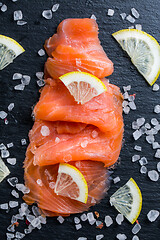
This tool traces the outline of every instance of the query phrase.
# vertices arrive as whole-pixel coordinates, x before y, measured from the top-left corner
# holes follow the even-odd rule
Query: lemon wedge
[[[3,35],[0,35],[0,70],[4,69],[6,66],[13,62],[14,59],[19,55],[25,51],[23,47],[17,42],[13,39]]]
[[[132,225],[137,219],[140,213],[142,206],[142,195],[140,190],[138,186],[134,180],[132,179],[134,178],[130,178],[130,180],[123,186],[116,191],[110,198],[110,204],[114,206],[117,210],[127,218],[130,223],[131,221]]]
[[[60,163],[59,165],[58,174],[54,190],[54,192],[58,195],[64,196],[79,201],[83,203],[86,203],[88,198],[88,186],[86,181],[84,177],[80,171],[75,167],[69,164],[64,163]]]
[[[160,46],[156,40],[155,38],[143,31],[135,29],[126,29],[113,33],[112,35],[122,47],[122,49],[126,51],[130,57],[132,62],[136,67],[141,74],[143,75],[146,80],[151,86],[154,84],[158,77],[160,73]]]
[[[74,98],[77,103],[83,104],[89,101],[94,97],[99,95],[105,91],[107,91],[107,89],[104,83],[99,79],[93,75],[89,74],[90,73],[76,71],[74,72],[70,72],[61,76],[60,79],[62,81],[69,91]]]
[[[0,159],[0,182],[2,182],[4,178],[8,176],[10,173],[9,169],[8,168],[5,164],[1,158]]]

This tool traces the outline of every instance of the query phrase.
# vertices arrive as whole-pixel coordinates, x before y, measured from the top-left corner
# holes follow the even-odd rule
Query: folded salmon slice
[[[45,65],[46,70],[52,78],[57,79],[65,73],[78,70],[90,73],[98,77],[98,78],[102,78],[110,75],[113,71],[113,64],[111,60],[107,56],[102,47],[98,38],[98,25],[94,19],[83,18],[85,19],[66,19],[59,24],[57,31],[58,32],[46,41],[44,46],[49,56]]]

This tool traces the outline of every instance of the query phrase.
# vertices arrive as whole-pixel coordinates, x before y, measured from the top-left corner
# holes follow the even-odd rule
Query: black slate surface
[[[103,220],[105,215],[109,215],[113,218],[114,222],[112,226],[108,228],[98,229],[94,226],[90,226],[87,222],[82,223],[83,228],[76,232],[73,220],[73,216],[67,217],[63,225],[60,225],[55,218],[48,219],[47,225],[44,225],[41,230],[36,230],[25,237],[26,240],[37,239],[41,240],[46,239],[55,239],[59,240],[76,239],[81,236],[87,237],[87,239],[92,240],[99,234],[104,234],[104,239],[115,240],[118,233],[125,233],[128,239],[132,239],[132,235],[131,230],[133,226],[125,220],[121,226],[117,225],[115,221],[117,211],[109,205],[109,197],[113,193],[121,186],[127,182],[130,177],[133,177],[141,189],[143,196],[143,207],[139,219],[142,228],[138,235],[141,240],[156,240],[160,238],[160,219],[153,223],[149,223],[146,216],[149,210],[154,209],[160,210],[160,205],[159,201],[160,197],[159,181],[155,183],[150,181],[146,175],[139,174],[140,166],[137,162],[133,164],[130,157],[135,154],[134,145],[137,144],[142,146],[141,156],[145,156],[149,162],[147,166],[148,170],[156,169],[157,160],[153,157],[155,152],[150,145],[146,142],[144,137],[134,143],[132,136],[131,122],[140,117],[145,117],[146,121],[150,122],[151,118],[155,117],[160,121],[160,115],[155,114],[153,111],[154,106],[159,104],[159,92],[153,92],[152,89],[139,74],[126,55],[111,36],[113,32],[133,25],[125,20],[123,21],[119,14],[123,12],[130,14],[130,10],[133,6],[140,12],[140,18],[136,20],[135,24],[142,24],[143,30],[151,34],[160,42],[160,30],[159,26],[160,18],[160,0],[136,0],[114,0],[110,1],[106,0],[84,0],[78,1],[70,0],[59,0],[60,6],[57,12],[53,13],[53,17],[50,21],[42,18],[41,14],[44,9],[50,9],[56,1],[42,0],[28,0],[18,1],[14,3],[10,0],[2,0],[8,7],[7,12],[3,13],[0,10],[0,33],[11,37],[18,41],[26,49],[25,53],[20,56],[9,66],[0,73],[0,110],[7,111],[7,107],[11,102],[15,102],[15,107],[7,117],[9,124],[5,125],[4,120],[0,120],[0,142],[6,144],[13,141],[14,147],[9,149],[11,157],[17,157],[17,162],[16,166],[11,166],[7,164],[11,172],[10,176],[17,176],[22,183],[23,179],[23,171],[22,167],[25,154],[26,146],[21,146],[20,141],[23,137],[27,139],[28,132],[31,128],[33,123],[31,117],[31,107],[37,102],[39,95],[39,89],[36,82],[35,72],[42,71],[46,57],[39,57],[36,52],[43,47],[44,40],[54,34],[59,23],[66,18],[78,18],[89,17],[94,13],[97,18],[97,22],[99,26],[99,37],[104,48],[108,56],[114,63],[114,72],[109,78],[112,83],[117,84],[122,90],[122,86],[132,84],[131,94],[136,93],[136,101],[137,109],[124,116],[125,128],[125,132],[124,136],[125,142],[121,154],[121,163],[115,171],[113,177],[120,176],[121,180],[117,185],[112,184],[107,196],[102,200],[100,204],[92,208],[100,213],[100,220]],[[0,210],[0,239],[6,239],[5,235],[7,226],[10,224],[10,219],[12,215],[17,213],[17,209],[11,209],[8,214],[4,210]],[[12,75],[16,72],[29,75],[32,77],[30,85],[26,87],[24,91],[16,91],[12,88],[19,83],[19,80],[13,82]],[[10,194],[11,188],[5,179],[0,185],[0,204],[15,199]],[[27,25],[23,26],[18,26],[13,20],[13,11],[22,9],[23,13],[23,20],[27,21]],[[106,16],[108,8],[114,9],[115,13],[113,17]],[[22,221],[16,231],[23,231],[23,225]],[[155,140],[160,142],[160,137],[158,133]]]

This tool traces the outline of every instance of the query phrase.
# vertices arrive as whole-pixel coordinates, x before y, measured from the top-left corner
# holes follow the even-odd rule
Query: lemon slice
[[[143,31],[135,29],[125,29],[119,31],[112,34],[113,36],[121,46],[128,54],[131,58],[132,63],[136,66],[138,70],[144,77],[148,83],[152,86],[157,79],[160,73],[160,46],[156,40],[155,38]]]
[[[57,195],[59,195],[71,198],[72,199],[85,203],[87,202],[88,194],[88,186],[86,181],[84,177],[80,171],[75,167],[69,164],[64,163],[60,163],[59,165],[58,174],[54,190]]]
[[[130,223],[131,221],[132,225],[137,219],[140,213],[142,206],[142,195],[140,190],[133,178],[129,178],[131,179],[123,186],[116,191],[110,198],[110,204],[114,206],[117,210],[127,218]]]
[[[4,178],[8,176],[10,173],[9,169],[8,168],[5,164],[1,158],[0,159],[0,182],[2,182]]]
[[[65,85],[68,89],[71,94],[74,98],[77,103],[83,104],[89,101],[94,97],[99,95],[108,89],[106,87],[104,84],[101,80],[94,76],[90,74],[85,72],[80,72],[76,71],[74,72],[70,72],[61,76],[60,79]]]
[[[19,55],[25,51],[21,45],[13,39],[5,36],[4,35],[0,35],[0,70],[1,70],[11,63],[12,63],[15,58]]]

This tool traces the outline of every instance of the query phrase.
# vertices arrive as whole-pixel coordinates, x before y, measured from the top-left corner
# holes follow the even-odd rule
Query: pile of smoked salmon
[[[89,207],[99,202],[104,196],[108,187],[108,177],[107,168],[113,165],[118,159],[122,144],[123,132],[122,103],[122,96],[117,86],[111,84],[103,78],[113,73],[113,63],[108,58],[100,44],[98,37],[98,26],[94,19],[67,19],[61,22],[55,34],[45,42],[45,48],[49,56],[45,65],[45,85],[41,90],[40,98],[33,111],[35,117],[35,121],[32,129],[29,133],[29,137],[30,143],[27,149],[24,165],[25,172],[24,177],[26,186],[30,189],[29,193],[24,195],[24,199],[27,204],[37,203],[39,207],[46,216],[66,216],[70,214],[82,212],[89,209]],[[76,103],[73,97],[65,86],[59,79],[61,75],[74,71],[81,71],[91,73],[103,81],[108,90],[93,98],[83,105]],[[63,162],[68,163],[76,167],[84,176],[87,182],[88,188],[88,199],[86,204],[69,198],[58,195],[54,192],[54,187],[58,172],[58,165]]]

